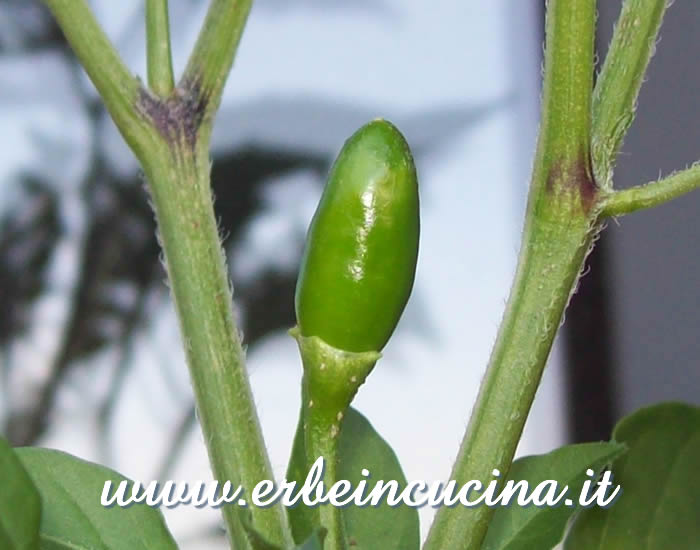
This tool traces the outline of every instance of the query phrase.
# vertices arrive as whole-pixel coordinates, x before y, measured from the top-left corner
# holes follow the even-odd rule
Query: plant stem
[[[594,90],[592,109],[592,153],[596,177],[603,187],[608,189],[612,189],[612,167],[623,140],[633,120],[640,88],[649,62],[654,53],[657,36],[666,10],[669,4],[669,0],[625,0],[618,20],[616,24],[612,40]]]
[[[308,459],[306,468],[310,468],[317,457],[323,457],[324,461],[323,484],[327,492],[337,481],[339,436],[342,423],[337,417],[327,415],[325,411],[316,405],[309,396],[307,376],[303,379],[302,400],[302,414],[304,421],[304,427],[305,447]],[[328,531],[324,543],[323,550],[343,550],[347,548],[344,524],[340,508],[327,503],[318,506],[318,523]]]
[[[181,80],[182,87],[197,89],[206,104],[205,122],[202,130],[210,131],[211,127],[207,122],[218,108],[226,78],[231,68],[253,0],[212,0],[203,25]]]
[[[382,355],[378,352],[350,352],[337,349],[315,336],[303,337],[299,328],[295,327],[289,332],[297,341],[302,359],[304,372],[302,383],[302,398],[301,417],[303,424],[305,461],[307,473],[319,457],[323,457],[325,466],[323,480],[326,492],[338,481],[337,476],[339,457],[338,447],[344,418],[355,395]],[[341,508],[325,502],[312,512],[309,522],[318,524],[327,530],[323,548],[327,550],[344,550],[348,547]]]
[[[602,203],[601,216],[618,216],[653,207],[674,199],[690,191],[700,188],[700,164],[696,164],[688,169],[678,172],[660,180],[627,189],[616,191],[609,194]]]
[[[148,180],[194,390],[198,413],[215,477],[222,483],[227,480],[250,491],[261,480],[273,478],[248,379],[240,338],[232,313],[232,296],[214,215],[210,185],[209,139],[213,117],[250,7],[250,1],[214,0],[192,61],[188,67],[190,78],[165,99],[146,90],[131,76],[90,11],[85,0],[45,0],[99,92],[123,136],[140,161]],[[268,508],[252,507],[248,510],[229,504],[222,509],[232,542],[238,550],[250,548],[244,524],[249,516],[253,527],[270,542],[285,547],[293,544],[285,510],[279,504]],[[163,38],[165,18],[153,18],[148,30]],[[165,3],[148,8],[165,13]],[[149,38],[149,52],[157,40]]]
[[[192,150],[186,140],[181,140],[174,150],[167,148],[144,166],[149,181],[172,292],[179,318],[196,399],[198,416],[207,445],[215,478],[221,482],[229,479],[234,486],[241,484],[247,495],[260,480],[273,478],[257,416],[244,362],[244,355],[232,312],[232,297],[214,215],[209,178],[209,149],[199,144]],[[291,544],[291,536],[284,509],[278,505],[267,508],[251,507],[252,526],[272,542],[281,545]],[[236,505],[227,505],[222,509],[235,548],[248,548],[245,531],[241,523],[242,510]]]
[[[541,127],[519,261],[512,290],[484,380],[451,476],[460,486],[471,480],[479,480],[485,485],[492,477],[492,470],[497,468],[504,477],[509,469],[556,333],[586,255],[599,228],[596,222],[598,189],[593,179],[589,150],[595,8],[595,0],[550,0],[547,13],[547,41]],[[485,506],[461,507],[439,509],[424,548],[428,550],[476,550],[480,548],[495,509]]]
[[[148,80],[149,86],[154,93],[162,98],[170,95],[174,88],[174,79],[172,62],[168,8],[168,0],[146,0],[146,27]]]
[[[96,20],[85,0],[43,0],[53,14],[66,38],[103,100],[115,123],[126,141],[139,158],[143,155],[153,131],[148,122],[138,115],[133,106],[138,99],[141,87],[139,82],[129,71]]]

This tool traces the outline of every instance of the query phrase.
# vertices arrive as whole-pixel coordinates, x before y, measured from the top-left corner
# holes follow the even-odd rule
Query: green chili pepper
[[[352,352],[380,351],[388,341],[403,311],[413,286],[419,239],[419,203],[416,171],[408,145],[396,127],[384,120],[375,120],[365,125],[348,139],[334,164],[309,230],[296,289],[295,302],[298,325],[303,336],[316,336],[337,349]]]

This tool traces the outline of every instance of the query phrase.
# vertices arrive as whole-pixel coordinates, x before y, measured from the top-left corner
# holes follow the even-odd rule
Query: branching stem
[[[603,202],[601,214],[608,217],[613,216],[618,216],[653,207],[662,204],[700,187],[700,164],[696,164],[688,169],[678,172],[660,180],[627,189],[611,192]]]
[[[153,203],[197,404],[197,410],[215,478],[222,483],[228,480],[234,485],[242,485],[248,494],[259,481],[273,479],[245,365],[241,341],[232,310],[232,295],[214,213],[210,185],[209,141],[213,119],[246,19],[252,0],[213,0],[183,82],[177,90],[173,89],[167,18],[167,1],[148,0],[147,11],[149,78],[154,91],[146,90],[128,71],[92,14],[85,0],[45,0],[103,99],[110,114],[139,160],[148,180]],[[223,512],[233,546],[239,550],[251,548],[245,527],[250,523],[267,541],[285,548],[293,544],[285,510],[278,504],[267,508],[224,505]]]
[[[612,188],[612,168],[617,155],[635,114],[639,92],[649,63],[655,49],[656,40],[669,0],[625,0],[615,28],[612,40],[594,90],[592,109],[592,152],[596,178],[603,187],[608,189]]]
[[[460,486],[477,479],[485,487],[491,479],[495,468],[505,477],[509,469],[564,310],[594,236],[598,230],[596,204],[599,190],[593,179],[589,153],[595,7],[595,0],[549,0],[547,15],[547,41],[541,127],[517,272],[500,329],[479,394],[450,479]],[[486,535],[494,509],[487,506],[459,507],[439,509],[425,544],[425,550],[479,550]]]
[[[181,80],[181,86],[186,89],[195,89],[205,102],[206,106],[204,130],[210,132],[210,120],[218,108],[226,79],[232,65],[253,0],[212,0],[203,25]]]

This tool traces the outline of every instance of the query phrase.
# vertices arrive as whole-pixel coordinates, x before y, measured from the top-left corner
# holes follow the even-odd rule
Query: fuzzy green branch
[[[654,52],[658,33],[666,10],[669,4],[669,0],[626,0],[623,5],[604,64],[594,90],[592,110],[593,123],[592,132],[592,147],[593,161],[597,179],[601,185],[608,189],[612,188],[612,170],[615,159],[634,117],[639,93],[647,67]]]
[[[174,81],[169,24],[168,0],[146,0],[146,29],[147,51],[148,83],[151,90],[160,97],[168,97],[174,89]]]
[[[608,217],[619,216],[660,205],[685,194],[700,187],[700,162],[685,170],[678,172],[660,180],[623,190],[616,191],[609,194],[602,204],[601,215]]]
[[[205,120],[203,130],[210,131],[209,121],[218,108],[227,76],[230,71],[253,0],[212,0],[203,25],[181,81],[181,86],[185,89],[194,89],[205,102],[206,106]]]
[[[43,0],[53,14],[72,49],[98,91],[120,132],[139,158],[142,158],[153,131],[148,122],[138,115],[133,107],[140,93],[141,85],[137,78],[132,75],[122,61],[112,44],[99,25],[85,0]]]
[[[215,218],[210,186],[209,138],[211,123],[251,2],[214,0],[189,68],[189,76],[200,76],[199,80],[184,80],[189,85],[164,98],[145,90],[139,80],[131,76],[92,14],[85,0],[45,0],[99,92],[123,136],[140,161],[149,183],[172,291],[194,389],[198,414],[215,478],[251,490],[260,480],[273,478],[246,370],[240,336],[233,317],[231,289]],[[270,542],[285,547],[293,543],[285,509],[280,505],[265,508],[230,505],[222,509],[233,547],[243,550],[251,548],[244,525],[250,524]],[[167,51],[161,47],[167,33],[166,2],[153,2],[148,7],[149,63],[165,59]],[[160,67],[152,79],[157,89],[169,80],[167,68]]]
[[[492,471],[497,468],[503,477],[507,475],[564,310],[594,236],[598,232],[596,202],[599,191],[593,180],[589,152],[595,10],[595,0],[549,0],[546,29],[545,78],[543,88],[542,121],[517,272],[501,326],[477,400],[451,476],[459,487],[472,480],[479,480],[484,486],[493,478]],[[439,509],[426,541],[425,550],[479,550],[486,535],[494,509],[486,506],[459,507]]]
[[[223,482],[229,480],[234,486],[242,484],[248,496],[255,485],[263,479],[274,479],[259,423],[244,360],[244,353],[232,311],[232,298],[226,266],[214,214],[209,177],[209,156],[207,148],[199,146],[193,151],[187,145],[151,158],[145,169],[151,191],[172,292],[177,311],[196,400],[198,416],[215,478]],[[249,549],[243,515],[250,514],[251,526],[273,543],[284,546],[293,542],[285,511],[279,504],[266,508],[252,507],[247,510],[235,505],[224,506],[222,510],[235,549]]]

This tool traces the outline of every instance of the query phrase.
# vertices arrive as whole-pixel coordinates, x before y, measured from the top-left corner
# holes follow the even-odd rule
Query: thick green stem
[[[244,361],[244,354],[232,312],[232,299],[223,252],[221,248],[213,209],[209,177],[210,162],[206,147],[196,146],[193,150],[185,138],[173,142],[144,166],[149,181],[172,292],[179,318],[196,399],[198,416],[206,441],[215,478],[222,483],[226,480],[242,485],[248,495],[259,481],[273,478],[255,408]],[[280,545],[291,544],[291,534],[288,528],[285,511],[277,505],[267,508],[251,507],[252,525],[272,542]],[[222,509],[236,548],[247,548],[245,532],[241,524],[241,509],[236,505],[228,505]]]
[[[515,280],[484,380],[451,476],[460,485],[474,479],[486,485],[492,478],[492,471],[497,468],[504,477],[509,469],[556,333],[566,306],[598,227],[596,222],[598,189],[593,179],[589,153],[595,0],[550,0],[547,15],[547,43],[541,127],[520,255]],[[482,506],[474,508],[440,508],[425,545],[425,550],[478,550],[485,536],[494,508]]]
[[[625,135],[633,120],[640,88],[649,62],[654,52],[657,37],[664,14],[669,4],[669,0],[625,0],[613,36],[605,61],[594,90],[592,109],[592,147],[593,163],[599,183],[606,188],[612,188],[612,167]]]
[[[696,164],[688,169],[678,172],[660,180],[627,189],[612,192],[603,200],[601,215],[606,216],[618,216],[659,205],[676,198],[690,191],[700,188],[700,164]]]
[[[147,57],[148,77],[149,88],[159,97],[168,97],[174,89],[174,82],[169,25],[168,0],[146,0],[146,7]]]
[[[215,477],[222,483],[228,480],[250,492],[259,481],[273,478],[250,388],[238,331],[233,318],[231,292],[213,209],[209,175],[210,161],[208,152],[212,121],[250,6],[250,0],[214,0],[195,54],[188,68],[190,78],[165,98],[148,92],[131,76],[83,0],[45,0],[99,92],[122,134],[140,161],[149,183],[165,257],[197,403],[197,409]],[[248,514],[253,527],[271,542],[284,547],[293,544],[285,510],[279,505],[267,508],[251,507],[246,511],[235,504],[222,508],[234,548],[245,550],[250,547],[243,522]],[[166,51],[162,46],[167,30],[166,2],[149,4],[149,61],[164,59]],[[155,78],[162,85],[168,78],[166,69]]]

